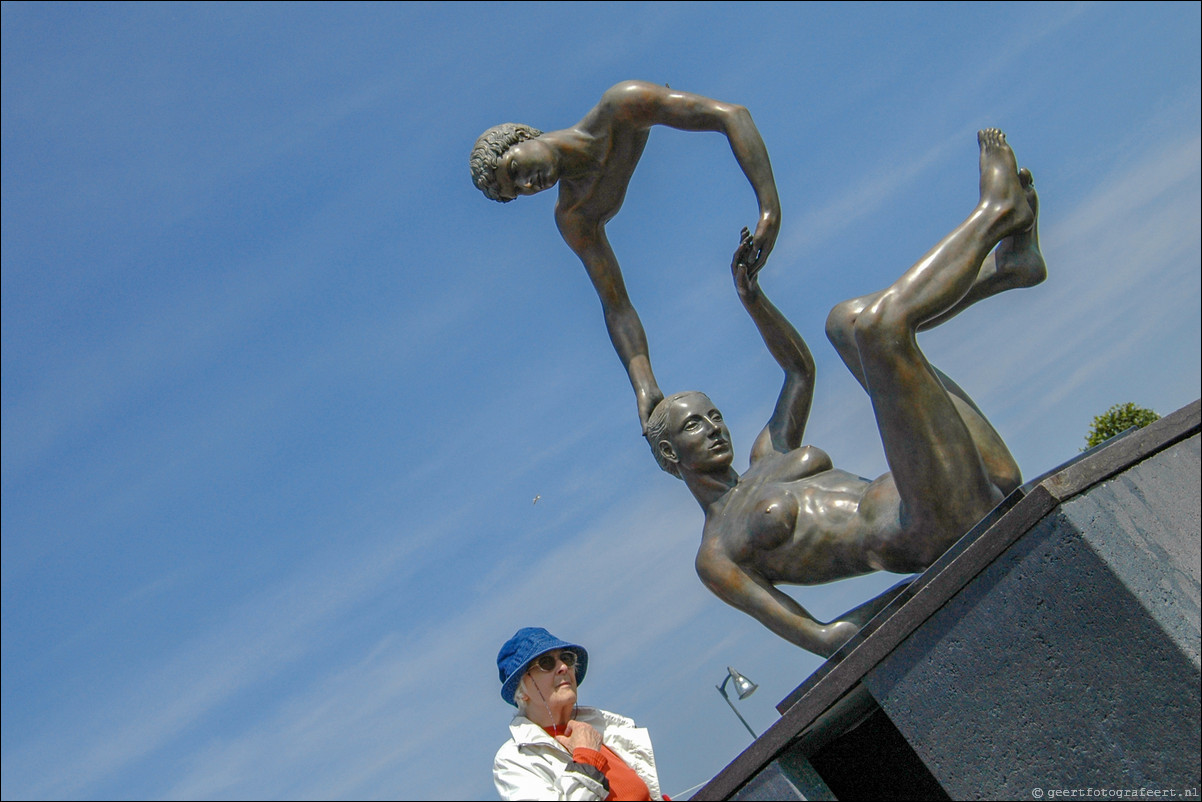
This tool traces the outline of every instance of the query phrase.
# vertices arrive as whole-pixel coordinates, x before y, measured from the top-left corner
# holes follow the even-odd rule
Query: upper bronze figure
[[[827,335],[870,398],[890,471],[872,482],[835,468],[825,451],[801,444],[814,389],[814,362],[804,340],[762,292],[755,277],[755,244],[746,231],[731,266],[742,303],[786,377],[771,418],[752,446],[749,469],[740,476],[733,468],[729,433],[716,406],[703,393],[674,394],[656,406],[647,425],[647,439],[661,467],[683,479],[703,509],[705,521],[695,567],[702,581],[723,600],[753,616],[775,633],[812,652],[828,657],[876,611],[870,605],[831,623],[820,623],[776,584],[819,584],[880,570],[908,573],[927,568],[952,544],[1021,483],[1020,470],[996,431],[964,391],[930,364],[916,343],[916,332],[944,322],[977,301],[1007,289],[1038,284],[1047,275],[1036,230],[1038,203],[1029,170],[1020,170],[1002,132],[992,129],[980,132],[980,200],[969,216],[887,289],[837,305],[826,320]]]
[[[641,81],[627,81],[611,87],[575,127],[544,133],[528,126],[507,123],[490,129],[478,138],[469,160],[474,183],[487,197],[501,202],[560,186],[555,215],[560,234],[582,261],[599,296],[609,334],[635,392],[640,420],[645,426],[651,411],[663,398],[652,372],[644,328],[628,297],[620,267],[606,237],[605,224],[618,212],[653,125],[663,125],[684,130],[724,132],[736,159],[755,191],[760,211],[749,255],[749,269],[753,277],[771,252],[779,231],[780,205],[768,153],[747,108]]]

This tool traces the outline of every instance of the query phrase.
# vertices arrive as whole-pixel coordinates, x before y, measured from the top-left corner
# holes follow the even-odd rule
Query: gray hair
[[[540,136],[543,132],[532,127],[520,124],[506,123],[487,129],[477,140],[470,154],[469,163],[473,183],[490,199],[500,202],[508,202],[513,199],[501,197],[495,171],[498,163],[508,149],[520,142]]]
[[[524,689],[524,685],[526,676],[524,673],[514,693],[514,701],[519,715],[525,716],[530,698],[529,694]]]

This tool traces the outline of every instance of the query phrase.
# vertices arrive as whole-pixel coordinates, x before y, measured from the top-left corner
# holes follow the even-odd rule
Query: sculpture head
[[[728,430],[719,411],[705,394],[692,390],[667,397],[656,405],[648,419],[645,436],[661,469],[682,479],[682,471],[706,472],[727,469],[733,460],[733,451]]]
[[[507,193],[502,184],[509,184],[508,177],[504,174],[498,178],[497,171],[509,150],[523,141],[537,139],[543,132],[526,125],[507,123],[486,130],[477,140],[470,154],[469,163],[473,182],[488,198],[500,202],[509,202],[519,193]]]

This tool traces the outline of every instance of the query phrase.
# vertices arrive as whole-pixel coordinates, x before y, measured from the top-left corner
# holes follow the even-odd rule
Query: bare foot
[[[965,296],[950,309],[922,324],[919,329],[924,331],[942,324],[978,301],[1010,289],[1033,286],[1046,279],[1046,266],[1039,247],[1037,225],[1039,203],[1030,171],[1024,168],[1014,173],[1015,181],[1010,181],[1010,170],[1014,164],[1013,155],[1000,131],[990,129],[997,137],[989,136],[989,131],[979,132],[981,144],[982,200],[977,211],[997,216],[996,231],[1000,233],[999,243],[982,264],[976,280]],[[1004,209],[990,207],[991,199],[996,196],[1003,198],[1003,203],[1013,204],[1013,188],[1017,188],[1023,198],[1016,213],[1007,214]],[[996,150],[1009,158],[994,159],[993,154]],[[986,140],[1000,140],[1000,147],[993,144],[986,146]],[[1004,188],[999,194],[994,185],[1000,185]],[[986,186],[987,174],[991,183]]]
[[[996,272],[1006,288],[1027,287],[1035,286],[1044,280],[1047,274],[1046,265],[1039,246],[1038,231],[1038,218],[1039,204],[1031,173],[1026,167],[1019,170],[1019,179],[1024,191],[1027,203],[1035,218],[1030,226],[1001,240],[995,250]]]
[[[977,132],[980,149],[980,191],[981,199],[978,208],[998,217],[994,226],[1001,239],[1031,226],[1034,221],[1034,214],[1027,202],[1024,188],[1020,182],[1016,159],[1012,150],[1006,141],[1004,133],[997,129],[990,128]]]

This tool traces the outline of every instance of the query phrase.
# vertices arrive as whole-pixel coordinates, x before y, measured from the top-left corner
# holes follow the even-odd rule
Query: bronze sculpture
[[[908,573],[923,570],[1021,482],[1019,468],[995,430],[963,390],[929,364],[916,343],[915,332],[943,322],[979,300],[1005,290],[1040,283],[1046,274],[1036,228],[1038,202],[1029,170],[1020,170],[1001,131],[980,131],[980,201],[969,216],[886,290],[838,304],[828,316],[826,332],[843,360],[870,396],[890,471],[872,482],[834,468],[827,453],[801,442],[814,390],[814,361],[803,339],[760,290],[753,267],[754,241],[745,230],[731,267],[740,298],[786,378],[771,419],[753,444],[749,468],[742,476],[733,470],[729,434],[716,407],[703,393],[675,394],[658,404],[647,423],[647,439],[660,466],[683,479],[706,514],[696,566],[700,578],[719,598],[753,616],[777,634],[810,651],[827,657],[858,630],[864,619],[851,616],[822,625],[776,584],[819,584],[880,570]]]
[[[760,209],[750,267],[754,275],[772,250],[780,226],[779,200],[766,148],[747,110],[743,107],[641,81],[626,81],[606,90],[599,103],[571,128],[544,133],[528,126],[509,123],[491,128],[478,138],[469,160],[474,183],[487,197],[501,202],[560,186],[555,215],[560,234],[584,264],[600,299],[609,335],[635,391],[640,420],[645,425],[651,410],[663,397],[652,372],[644,328],[628,297],[618,262],[606,237],[605,226],[622,205],[631,176],[641,156],[651,127],[658,124],[685,130],[724,132],[738,163],[754,189]]]

